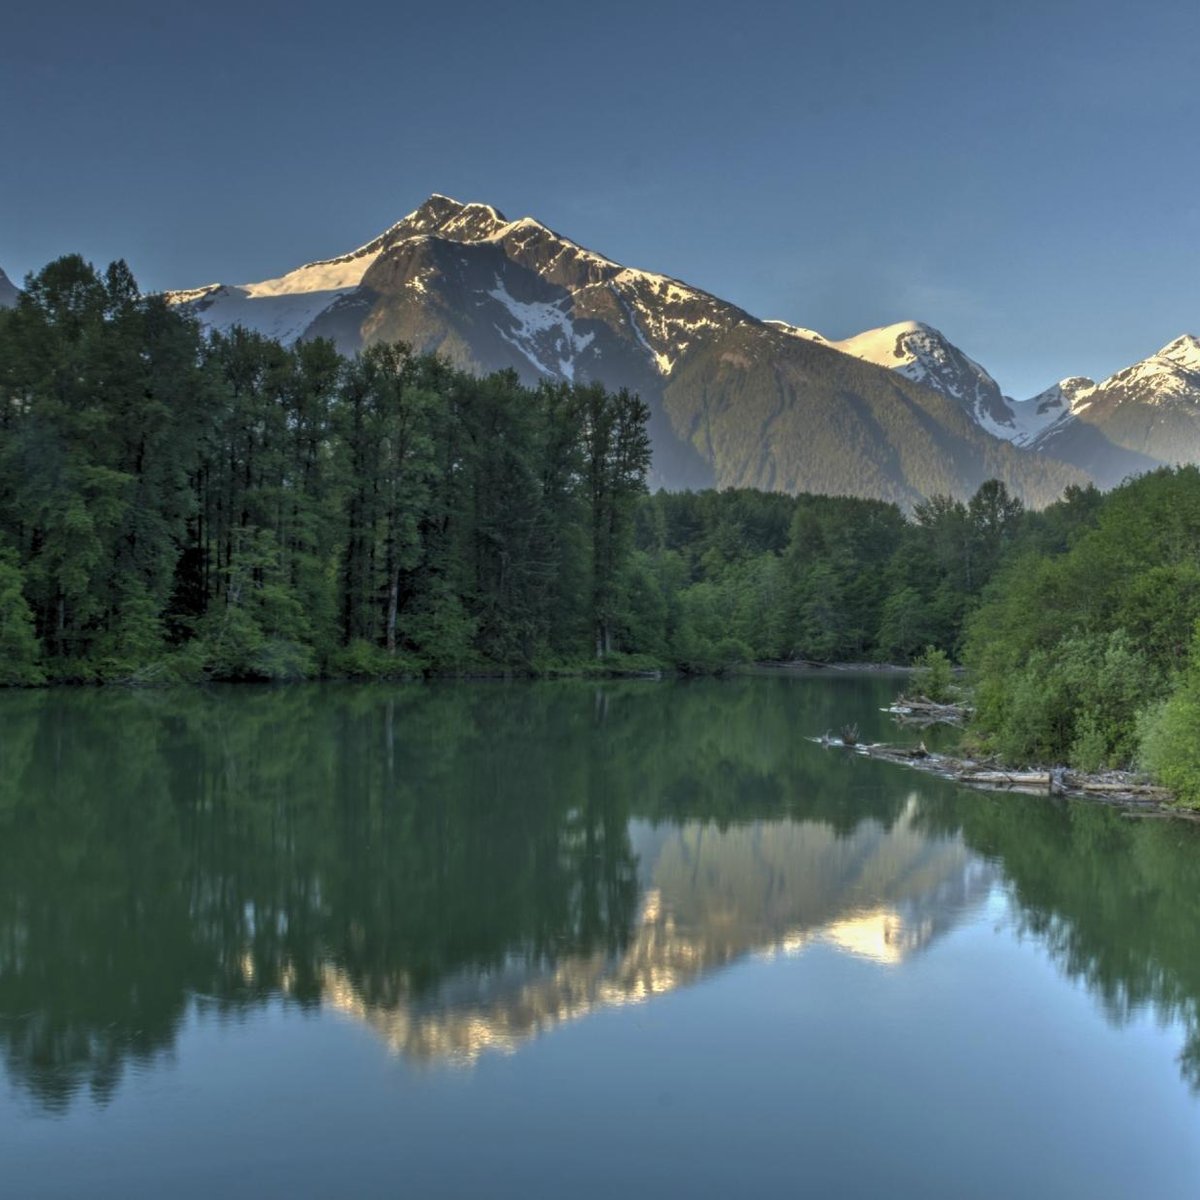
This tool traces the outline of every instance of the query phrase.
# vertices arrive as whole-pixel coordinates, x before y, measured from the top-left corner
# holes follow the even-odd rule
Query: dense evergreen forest
[[[271,679],[528,666],[613,650],[621,640],[633,515],[650,457],[641,400],[594,386],[521,387],[512,373],[477,379],[393,346],[376,346],[348,362],[321,340],[288,348],[243,330],[209,340],[158,298],[144,298],[122,262],[100,276],[78,257],[67,257],[31,278],[17,306],[0,317],[0,659],[7,682],[176,678]]]
[[[244,330],[210,338],[155,297],[143,297],[122,262],[100,275],[78,257],[67,257],[30,279],[17,308],[0,315],[0,631],[4,682],[285,678],[575,668],[600,658],[606,669],[643,665],[707,672],[753,659],[907,659],[928,643],[956,649],[964,615],[1020,524],[1023,509],[992,483],[966,505],[937,498],[910,518],[885,502],[736,491],[645,496],[647,411],[638,398],[589,385],[521,386],[511,373],[479,379],[397,346],[377,346],[348,361],[320,340],[287,348]]]
[[[1076,487],[1044,512],[1029,512],[995,480],[967,501],[935,496],[908,513],[881,501],[744,491],[645,494],[648,410],[636,396],[590,384],[521,385],[511,372],[480,379],[387,344],[346,360],[323,340],[286,347],[245,331],[210,338],[156,297],[143,297],[123,262],[101,274],[73,255],[31,276],[16,307],[0,314],[0,683],[388,677],[449,672],[618,670],[659,666],[708,673],[753,660],[906,660],[933,646],[972,667],[979,701],[976,734],[1014,761],[1069,761],[1082,767],[1144,762],[1187,798],[1200,799],[1200,758],[1192,746],[1200,720],[1200,475],[1194,468],[1155,472],[1106,495]]]

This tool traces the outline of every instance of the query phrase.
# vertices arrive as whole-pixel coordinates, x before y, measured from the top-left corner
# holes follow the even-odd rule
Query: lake
[[[1196,1197],[1200,1192],[1200,835],[1190,824],[1131,820],[1104,806],[978,792],[806,740],[854,720],[868,739],[901,737],[880,710],[898,687],[888,676],[819,673],[689,681],[324,685],[147,692],[72,690],[0,694],[0,1191],[6,1197],[596,1197],[629,1196]]]

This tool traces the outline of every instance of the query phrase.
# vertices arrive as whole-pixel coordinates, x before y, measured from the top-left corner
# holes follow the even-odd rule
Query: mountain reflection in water
[[[64,1111],[79,1094],[107,1101],[130,1064],[156,1064],[198,1010],[237,1015],[277,1001],[307,1009],[336,1009],[365,1021],[395,1051],[416,1062],[470,1062],[487,1049],[510,1051],[566,1020],[673,991],[747,957],[799,952],[816,941],[894,969],[971,915],[993,888],[1003,888],[1016,920],[1120,1022],[1147,1005],[1187,1030],[1181,1066],[1190,1080],[1200,1077],[1200,838],[1162,822],[1128,822],[1108,810],[1020,797],[990,798],[810,744],[805,735],[857,719],[864,737],[895,736],[879,712],[895,686],[888,678],[838,676],[671,683],[332,686],[141,693],[79,690],[0,695],[0,1050],[9,1080],[47,1111]]]
[[[995,868],[971,855],[958,837],[927,838],[917,826],[918,800],[914,794],[891,826],[868,820],[843,837],[820,823],[781,821],[726,828],[694,822],[663,828],[632,821],[629,841],[639,864],[640,908],[623,950],[616,954],[567,955],[553,962],[510,962],[493,971],[461,972],[422,997],[407,997],[389,1006],[366,1003],[344,970],[327,967],[324,999],[336,1009],[366,1022],[394,1052],[419,1060],[473,1061],[484,1051],[514,1052],[528,1038],[599,1008],[638,1003],[687,985],[747,955],[795,954],[816,941],[885,965],[897,965],[980,906],[993,884]]]

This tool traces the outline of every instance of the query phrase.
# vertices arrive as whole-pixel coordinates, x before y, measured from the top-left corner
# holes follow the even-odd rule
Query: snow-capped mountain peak
[[[1200,342],[1193,335],[1183,335],[1148,357],[1116,372],[1097,384],[1087,379],[1068,380],[1015,408],[1042,410],[1030,424],[1032,434],[1023,444],[1084,467],[1109,483],[1161,463],[1200,461]]]
[[[1157,429],[1111,432],[1116,407],[1140,419],[1149,408],[1126,400],[1144,401],[1162,415],[1200,418],[1200,341],[1188,334],[1100,384],[1072,377],[1023,402],[1006,398],[989,372],[929,324],[912,319],[839,340],[781,321],[761,322],[733,304],[666,275],[630,268],[565,237],[529,215],[512,220],[490,204],[462,201],[436,193],[381,234],[346,254],[314,261],[269,279],[235,285],[218,283],[166,296],[211,330],[227,332],[237,324],[285,342],[321,335],[350,353],[374,341],[404,341],[419,350],[438,352],[470,370],[514,369],[526,380],[594,380],[660,397],[671,392],[675,422],[705,401],[706,390],[744,373],[787,363],[804,404],[840,371],[850,371],[848,390],[860,389],[883,401],[936,391],[991,437],[1041,451],[1052,438],[1056,456],[1086,469],[1102,453],[1110,476],[1146,465],[1162,440]],[[690,473],[698,455],[714,459],[725,453],[706,425],[680,426],[677,467]],[[777,486],[779,464],[757,460],[724,477],[740,485],[760,476]],[[1134,457],[1112,457],[1109,438]],[[845,364],[843,355],[871,365],[871,372]],[[740,446],[745,434],[725,434]],[[767,423],[785,418],[773,409]]]
[[[1186,334],[1175,339],[1154,354],[1115,373],[1098,385],[1097,394],[1103,394],[1111,404],[1125,404],[1131,401],[1157,406],[1183,403],[1189,406],[1200,406],[1200,341],[1194,335]]]
[[[1152,358],[1167,362],[1180,369],[1193,372],[1200,371],[1200,338],[1190,334],[1183,334],[1157,352]]]
[[[647,367],[660,378],[671,374],[681,357],[708,332],[750,319],[737,308],[667,276],[628,268],[565,237],[529,216],[511,220],[490,204],[462,202],[436,193],[379,236],[347,254],[307,264],[276,278],[233,286],[218,284],[167,294],[168,301],[184,306],[209,329],[225,332],[238,324],[286,342],[317,333],[334,336],[349,348],[361,336],[387,336],[377,321],[368,333],[356,314],[368,312],[374,295],[387,294],[423,303],[433,279],[457,275],[472,297],[461,302],[481,322],[543,376],[573,379],[576,364],[594,342],[587,322],[614,319]]]
[[[920,321],[910,320],[867,331],[831,344],[849,354],[897,370],[917,382],[934,381],[933,386],[963,400],[973,395],[979,385],[999,390],[992,377],[977,363],[952,344],[940,331]]]
[[[995,436],[1012,441],[1015,432],[1012,413],[997,383],[983,367],[953,344],[938,330],[920,321],[910,320],[870,330],[829,344],[842,352],[896,371],[909,379],[947,395],[963,404],[979,424]]]
[[[1036,413],[1054,418],[1063,413],[1075,413],[1086,407],[1090,393],[1097,387],[1095,381],[1087,377],[1075,376],[1063,379],[1024,403],[1031,406]]]
[[[1087,405],[1087,397],[1095,388],[1095,382],[1089,378],[1076,376],[1064,379],[1025,401],[1008,401],[1013,415],[1013,432],[1011,439],[1016,445],[1029,446],[1057,425],[1070,420]]]

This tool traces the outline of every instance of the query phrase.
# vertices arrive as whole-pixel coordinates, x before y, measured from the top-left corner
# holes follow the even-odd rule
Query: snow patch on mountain
[[[1115,373],[1097,386],[1097,395],[1112,394],[1118,396],[1121,403],[1132,401],[1158,406],[1179,402],[1200,403],[1200,341],[1194,335],[1182,335],[1149,357]]]
[[[594,333],[579,334],[576,315],[585,312],[603,323],[615,300],[626,317],[624,337],[660,378],[675,373],[684,357],[744,323],[835,350],[888,369],[956,401],[978,425],[995,437],[1030,449],[1095,405],[1097,413],[1127,402],[1200,405],[1200,339],[1184,334],[1150,357],[1097,384],[1078,377],[1066,379],[1027,401],[1006,398],[990,374],[936,329],[914,320],[877,328],[837,341],[816,331],[780,321],[759,322],[731,304],[670,277],[623,266],[560,235],[530,216],[511,221],[489,204],[460,202],[437,193],[374,239],[347,254],[306,264],[275,278],[233,287],[217,283],[165,295],[213,330],[227,332],[237,324],[289,343],[301,338],[322,317],[322,331],[340,319],[353,346],[357,317],[347,318],[348,304],[369,312],[377,300],[375,275],[369,289],[363,283],[372,266],[386,267],[393,253],[425,240],[469,246],[494,245],[517,273],[492,276],[476,250],[462,268],[470,290],[456,303],[491,307],[497,333],[541,374],[574,381],[580,356],[589,350],[595,356]],[[418,304],[439,297],[445,256],[413,255],[398,266],[393,286],[402,285]],[[531,279],[531,290],[520,285],[523,271],[554,287],[555,300],[519,300],[514,293],[545,295]],[[0,273],[0,304],[5,302],[7,280]]]
[[[747,318],[739,309],[708,294],[667,276],[621,267],[609,284],[623,304],[636,337],[651,356],[659,375],[670,375],[687,351],[707,334],[731,328]]]
[[[804,340],[826,345],[832,345],[829,339],[815,330],[790,324],[781,320],[769,319],[763,322],[770,327],[790,336]]]
[[[183,306],[209,330],[227,334],[238,325],[286,343],[295,342],[317,318],[339,300],[358,289],[366,273],[387,247],[386,233],[347,255],[306,264],[276,278],[236,286],[213,284],[191,290],[166,292],[167,303]]]
[[[1015,433],[1011,440],[1017,445],[1028,447],[1071,420],[1089,403],[1088,397],[1096,386],[1094,381],[1085,377],[1068,377],[1033,397],[1023,401],[1008,401],[1014,417]]]
[[[590,346],[595,337],[595,333],[578,334],[565,308],[570,305],[570,297],[554,302],[522,302],[513,297],[497,275],[494,286],[487,294],[502,304],[512,318],[513,323],[509,330],[496,326],[502,338],[520,351],[539,372],[575,381],[575,358]]]
[[[353,292],[355,288],[287,293],[255,294],[251,286],[237,287],[216,285],[190,293],[169,293],[167,301],[182,305],[209,330],[228,335],[237,325],[286,344],[296,341],[317,318],[339,299]]]
[[[659,374],[665,377],[673,371],[674,363],[668,355],[655,349],[649,342],[638,321],[631,303],[614,284],[609,284],[610,290],[624,310],[631,330],[638,342],[650,357]]]

